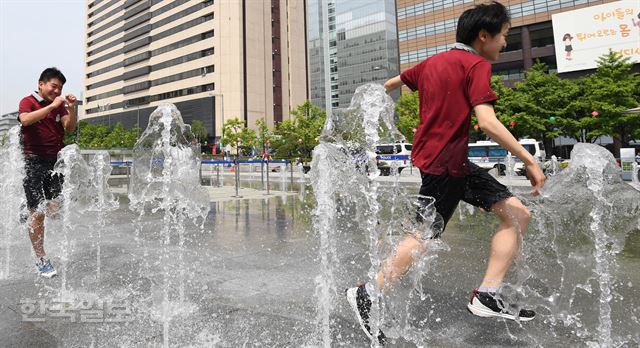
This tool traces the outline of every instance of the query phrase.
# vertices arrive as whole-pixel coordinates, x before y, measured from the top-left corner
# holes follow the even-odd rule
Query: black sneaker
[[[503,303],[503,301],[495,298],[495,294],[484,292],[480,292],[475,288],[469,302],[467,305],[468,310],[474,315],[482,317],[498,317],[512,320],[529,321],[535,318],[535,314],[534,310],[520,309],[518,316],[508,304]]]
[[[356,314],[356,317],[362,329],[369,339],[373,339],[369,322],[371,307],[371,301],[364,284],[346,290],[346,294],[347,300]],[[378,330],[377,338],[379,343],[383,345],[386,343],[386,337],[382,331]]]

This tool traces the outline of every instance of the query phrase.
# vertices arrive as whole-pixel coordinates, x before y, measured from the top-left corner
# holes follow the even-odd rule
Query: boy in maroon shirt
[[[53,169],[58,153],[64,146],[63,141],[65,130],[72,133],[75,129],[77,119],[76,110],[77,98],[71,94],[61,97],[62,88],[67,79],[57,68],[47,68],[41,73],[38,84],[38,91],[20,100],[18,120],[21,124],[22,142],[25,161],[25,178],[23,184],[31,217],[29,224],[29,234],[35,254],[38,260],[36,264],[39,274],[50,279],[57,274],[44,250],[44,224],[45,212],[44,201],[49,201],[45,209],[50,212],[58,208],[56,203],[52,202],[61,192],[63,180],[62,175],[53,175]]]
[[[498,98],[490,87],[491,69],[490,61],[495,61],[506,44],[507,33],[510,25],[510,18],[505,6],[496,2],[490,2],[465,11],[459,18],[454,48],[431,57],[385,83],[385,88],[390,91],[404,85],[419,93],[420,107],[420,122],[413,141],[412,157],[415,165],[421,170],[422,180],[420,195],[432,197],[443,229],[461,200],[497,214],[500,224],[492,240],[487,270],[479,288],[474,290],[467,307],[473,314],[483,317],[499,317],[527,321],[534,318],[535,312],[523,308],[516,313],[509,305],[495,297],[510,266],[530,221],[530,214],[527,208],[502,185],[486,171],[468,161],[468,136],[472,111],[476,114],[480,128],[495,141],[523,161],[535,194],[544,185],[545,177],[536,161],[497,119],[492,105]],[[358,321],[369,338],[373,336],[368,322],[371,303],[369,294],[376,288],[384,292],[395,284],[426,251],[419,235],[407,234],[399,244],[395,255],[384,262],[375,283],[347,289],[347,299],[356,313]],[[379,330],[375,336],[382,343],[385,339],[384,334]],[[442,230],[435,230],[433,238],[438,238]]]

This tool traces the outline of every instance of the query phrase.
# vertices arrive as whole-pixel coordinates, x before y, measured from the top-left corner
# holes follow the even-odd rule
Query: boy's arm
[[[61,120],[64,129],[68,132],[72,132],[75,130],[77,122],[77,116],[76,112],[77,98],[72,94],[70,94],[65,97],[68,106],[67,108],[68,114],[62,117]]]
[[[400,77],[400,75],[397,76],[392,78],[385,82],[384,86],[386,90],[387,94],[388,93],[400,87],[404,84]]]
[[[45,118],[50,112],[54,110],[58,107],[63,103],[64,103],[64,99],[58,96],[54,101],[45,107],[31,112],[24,112],[19,114],[19,120],[22,126],[26,127],[31,125]]]
[[[533,187],[532,193],[535,195],[539,194],[539,190],[544,184],[546,178],[534,157],[521,145],[517,141],[501,122],[497,119],[492,105],[484,103],[473,107],[478,120],[478,124],[482,131],[521,160],[524,162],[528,177]]]

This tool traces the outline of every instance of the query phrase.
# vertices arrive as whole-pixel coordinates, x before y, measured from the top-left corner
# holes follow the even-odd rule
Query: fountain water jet
[[[91,206],[91,202],[95,195],[92,182],[92,170],[83,158],[77,145],[73,144],[65,147],[58,153],[58,159],[54,166],[54,174],[61,174],[65,178],[60,196],[51,202],[43,202],[43,204],[49,205],[49,208],[42,207],[43,211],[47,210],[51,212],[53,217],[61,216],[60,225],[63,238],[62,251],[60,258],[62,268],[60,294],[60,299],[73,299],[73,295],[67,287],[67,267],[70,260],[70,254],[74,251],[69,236],[78,220],[77,217],[79,216]]]
[[[154,294],[154,315],[159,318],[163,325],[163,342],[165,347],[170,345],[169,323],[174,316],[187,314],[195,310],[193,305],[186,303],[184,285],[185,267],[183,263],[185,232],[185,224],[189,220],[196,224],[199,219],[201,229],[209,210],[209,198],[201,186],[199,177],[200,159],[193,146],[195,139],[188,125],[185,125],[178,109],[173,104],[162,104],[151,114],[148,126],[134,146],[134,155],[129,196],[131,209],[139,213],[140,217],[147,213],[154,214],[161,211],[163,221],[160,235],[167,246],[159,263],[163,268],[163,292]],[[169,267],[173,261],[168,246],[171,242],[172,230],[178,235],[178,301],[171,301],[170,294],[171,271]]]
[[[320,250],[321,272],[316,278],[318,303],[316,323],[318,331],[315,344],[327,347],[332,343],[331,320],[336,294],[336,267],[339,257],[336,250],[336,243],[341,233],[360,228],[368,237],[370,267],[368,274],[369,281],[375,279],[382,266],[380,262],[393,252],[392,238],[386,237],[411,228],[407,225],[401,226],[391,223],[395,221],[409,221],[398,218],[405,210],[393,208],[381,215],[380,197],[387,197],[393,207],[408,201],[405,195],[399,194],[397,179],[390,191],[381,193],[376,179],[380,173],[377,167],[375,148],[382,138],[388,143],[402,142],[403,138],[394,125],[393,115],[394,104],[382,85],[368,84],[357,88],[349,108],[335,110],[332,116],[326,120],[318,146],[314,150],[310,176],[317,204],[313,214],[314,226],[320,237]],[[384,323],[384,304],[378,288],[371,297],[372,305],[370,324],[373,333]],[[409,214],[414,220],[416,212],[415,208]],[[381,244],[382,231],[387,241]],[[345,224],[338,224],[339,219],[348,220]],[[350,210],[349,206],[355,206],[355,211]],[[431,227],[432,219],[426,224]]]
[[[8,132],[3,144],[0,148],[0,165],[3,169],[0,172],[0,196],[6,205],[0,212],[0,228],[3,232],[2,237],[4,251],[4,259],[0,268],[0,279],[8,279],[10,274],[11,248],[18,230],[22,230],[20,221],[21,215],[28,216],[26,209],[26,200],[23,187],[24,171],[24,162],[21,144],[20,143],[20,125],[11,128]]]
[[[100,151],[94,154],[89,164],[92,172],[91,176],[93,189],[96,194],[89,210],[93,212],[97,215],[95,232],[96,230],[96,234],[92,240],[96,249],[96,279],[100,280],[101,274],[101,253],[102,235],[103,231],[106,227],[106,220],[107,214],[117,209],[120,206],[109,189],[108,180],[112,170],[109,153],[106,151]]]
[[[617,258],[625,246],[625,240],[629,233],[640,226],[640,194],[622,181],[621,173],[612,155],[601,146],[579,143],[574,146],[569,167],[551,177],[543,189],[540,198],[531,200],[530,205],[539,231],[529,235],[529,244],[524,249],[525,264],[536,264],[536,268],[525,265],[520,269],[523,292],[530,302],[543,308],[550,313],[549,319],[552,323],[559,320],[568,326],[575,326],[577,333],[588,345],[615,346],[630,344],[619,335],[625,328],[640,327],[638,319],[619,321],[620,309],[615,306],[619,296],[616,287],[621,285],[617,275]],[[535,270],[549,267],[559,269],[554,276],[544,276]],[[597,300],[597,305],[588,307],[582,313],[580,303]]]

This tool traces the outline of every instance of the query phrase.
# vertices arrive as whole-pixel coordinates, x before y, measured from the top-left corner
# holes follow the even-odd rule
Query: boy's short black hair
[[[41,73],[39,80],[39,82],[47,83],[50,79],[57,78],[63,85],[66,83],[66,79],[62,72],[55,67],[51,67],[46,69]]]
[[[496,34],[500,33],[504,24],[510,24],[510,16],[505,6],[497,2],[493,1],[488,3],[478,5],[473,8],[466,10],[459,18],[457,26],[456,41],[469,45],[474,41],[482,29],[486,30],[491,36],[495,36]]]

